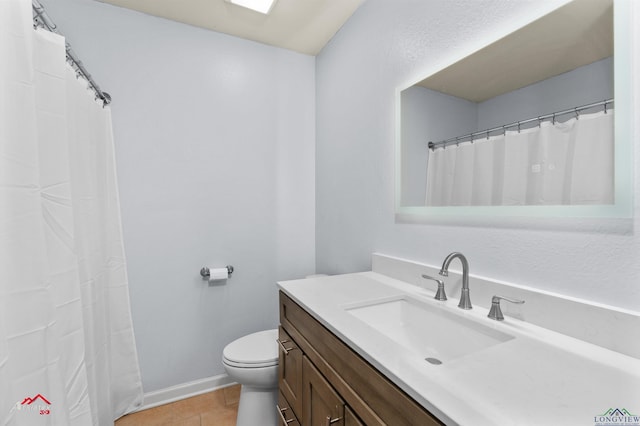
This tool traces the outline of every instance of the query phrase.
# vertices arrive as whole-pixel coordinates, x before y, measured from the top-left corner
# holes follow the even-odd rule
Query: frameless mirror
[[[396,189],[396,218],[473,217],[631,217],[631,145],[629,129],[629,45],[628,0],[594,0],[574,0],[516,31],[397,92]]]

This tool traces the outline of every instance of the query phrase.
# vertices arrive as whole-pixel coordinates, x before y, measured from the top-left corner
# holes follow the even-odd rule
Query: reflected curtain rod
[[[111,97],[108,93],[103,92],[71,48],[70,44],[65,39],[65,44],[66,56],[68,61],[76,71],[76,73],[82,76],[88,83],[90,87],[95,93],[97,98],[101,99],[103,103],[103,107],[111,103]],[[61,35],[57,30],[57,26],[55,24],[47,14],[43,6],[36,0],[32,0],[33,20],[34,28],[43,28],[51,32]]]
[[[456,137],[451,138],[437,142],[428,141],[428,148],[434,150],[440,147],[444,148],[449,145],[458,144],[461,142],[465,142],[468,137],[472,143],[475,136],[485,136],[489,138],[490,134],[499,130],[506,131],[506,129],[517,126],[519,132],[521,125],[537,121],[540,123],[544,120],[552,118],[554,125],[557,116],[573,113],[579,118],[579,112],[588,109],[603,105],[605,113],[607,112],[607,104],[613,104],[614,98],[602,101],[593,103],[560,111],[540,116],[524,120],[517,121],[509,124]]]

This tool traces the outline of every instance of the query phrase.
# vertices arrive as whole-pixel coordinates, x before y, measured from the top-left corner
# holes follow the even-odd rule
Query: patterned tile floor
[[[122,417],[115,422],[115,426],[235,426],[236,422],[238,403],[240,392],[240,385],[235,385],[208,393],[127,415]]]

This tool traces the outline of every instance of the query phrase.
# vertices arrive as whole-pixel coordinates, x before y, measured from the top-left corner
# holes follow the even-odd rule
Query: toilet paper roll
[[[210,282],[228,279],[229,275],[228,270],[225,266],[221,268],[209,268],[209,271],[210,275],[208,281]]]

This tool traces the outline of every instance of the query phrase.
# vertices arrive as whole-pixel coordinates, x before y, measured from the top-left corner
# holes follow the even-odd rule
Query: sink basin
[[[513,336],[496,330],[490,327],[448,311],[448,307],[431,305],[409,297],[403,296],[396,298],[363,303],[346,307],[347,312],[402,346],[413,351],[433,364],[438,364],[511,340]]]

